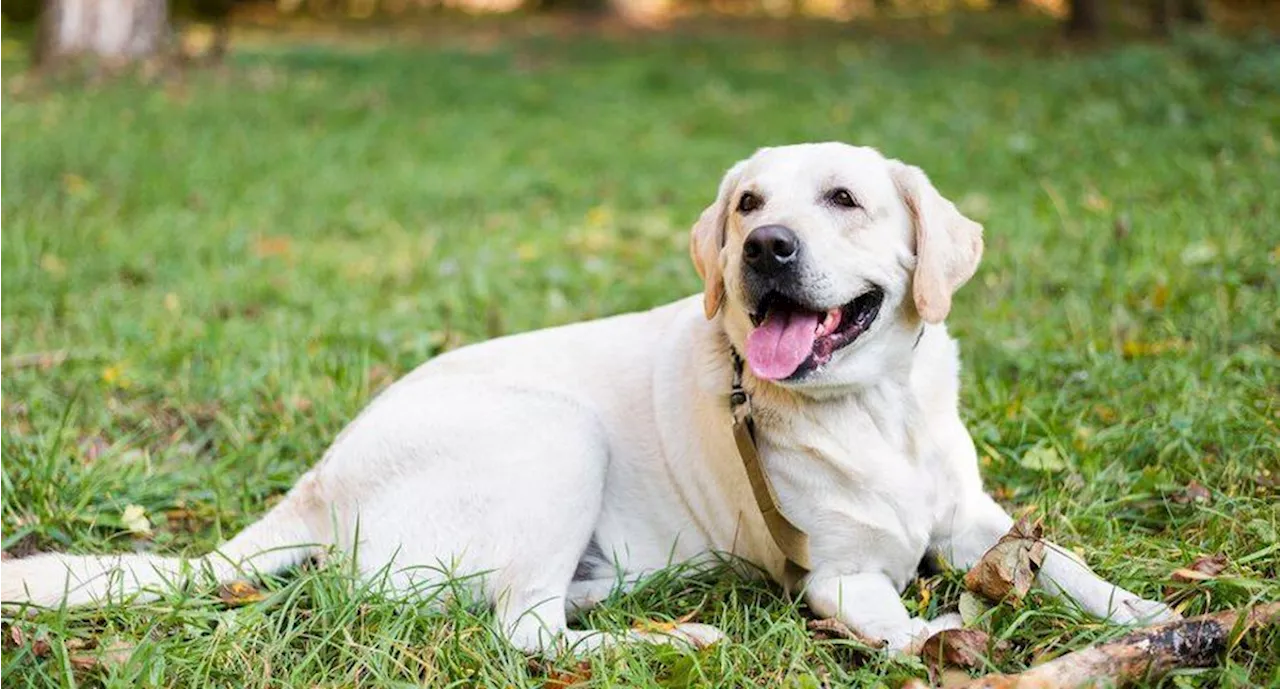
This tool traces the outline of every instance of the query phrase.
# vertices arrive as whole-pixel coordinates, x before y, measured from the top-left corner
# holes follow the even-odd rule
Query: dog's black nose
[[[780,272],[796,262],[799,252],[799,239],[793,231],[781,225],[765,225],[752,230],[745,241],[743,248],[744,260],[750,267],[761,273],[770,274]]]

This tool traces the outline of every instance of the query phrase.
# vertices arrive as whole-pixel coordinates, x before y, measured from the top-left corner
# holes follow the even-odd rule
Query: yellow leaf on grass
[[[1166,305],[1169,293],[1168,285],[1162,283],[1157,285],[1151,296],[1151,303],[1153,308],[1159,310],[1163,310]]]
[[[1186,345],[1183,341],[1174,339],[1151,342],[1145,342],[1133,340],[1126,340],[1123,345],[1123,355],[1127,358],[1134,358],[1146,356],[1157,356],[1165,353],[1182,351]]]
[[[230,606],[240,606],[258,602],[264,599],[265,595],[250,582],[242,580],[235,580],[223,586],[219,591],[219,597],[222,602]]]
[[[117,388],[126,389],[132,385],[127,373],[127,368],[124,362],[117,362],[104,368],[101,375],[104,382]]]
[[[131,533],[139,535],[148,535],[152,532],[151,524],[146,515],[146,510],[141,506],[134,504],[127,505],[121,515],[121,521],[124,527]]]
[[[516,247],[516,254],[519,261],[527,263],[536,260],[540,255],[540,251],[537,245],[530,242],[523,242]]]
[[[586,226],[593,228],[598,228],[603,227],[611,223],[613,215],[610,207],[603,205],[591,208],[586,215]]]
[[[66,267],[64,262],[57,256],[53,254],[44,254],[40,260],[40,267],[51,276],[61,278],[66,272]]]
[[[180,298],[174,293],[170,292],[165,295],[163,303],[166,310],[172,313],[178,311],[181,305]]]
[[[1097,191],[1092,189],[1086,192],[1084,199],[1084,204],[1087,209],[1096,212],[1103,212],[1109,210],[1112,204],[1108,200]]]

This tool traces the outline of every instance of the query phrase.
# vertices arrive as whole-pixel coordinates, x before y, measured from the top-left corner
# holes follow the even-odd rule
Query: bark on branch
[[[1009,675],[999,674],[987,675],[962,685],[964,689],[1049,689],[1096,686],[1099,680],[1106,680],[1108,685],[1119,687],[1157,678],[1178,667],[1205,667],[1215,664],[1236,637],[1254,628],[1280,623],[1280,601],[1241,610],[1228,610],[1141,629],[1112,641],[1073,652],[1018,674]]]

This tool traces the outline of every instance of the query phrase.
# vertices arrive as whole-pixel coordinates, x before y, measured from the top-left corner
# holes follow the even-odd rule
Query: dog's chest
[[[947,484],[953,480],[944,462],[923,436],[908,399],[892,396],[873,396],[866,400],[824,406],[818,412],[787,420],[791,427],[773,436],[784,440],[765,443],[765,463],[777,487],[784,511],[809,534],[813,562],[846,571],[882,571],[900,586],[905,586],[929,546],[937,521],[954,506]]]

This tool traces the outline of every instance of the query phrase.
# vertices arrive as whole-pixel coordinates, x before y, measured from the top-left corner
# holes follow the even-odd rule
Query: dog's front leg
[[[1051,594],[1074,601],[1088,614],[1122,624],[1151,624],[1179,619],[1179,615],[1163,603],[1144,599],[1134,593],[1108,582],[1097,575],[1076,556],[1060,546],[1046,541],[1045,556],[1035,582]],[[967,570],[1010,529],[1013,521],[986,493],[978,493],[961,506],[958,513],[935,542],[936,552],[957,568]]]
[[[808,577],[805,587],[805,596],[812,609],[821,617],[833,617],[868,639],[884,641],[890,651],[909,651],[939,630],[959,628],[961,621],[958,615],[946,615],[930,621],[910,616],[902,603],[897,589],[887,575],[876,572],[829,574],[816,571]]]

